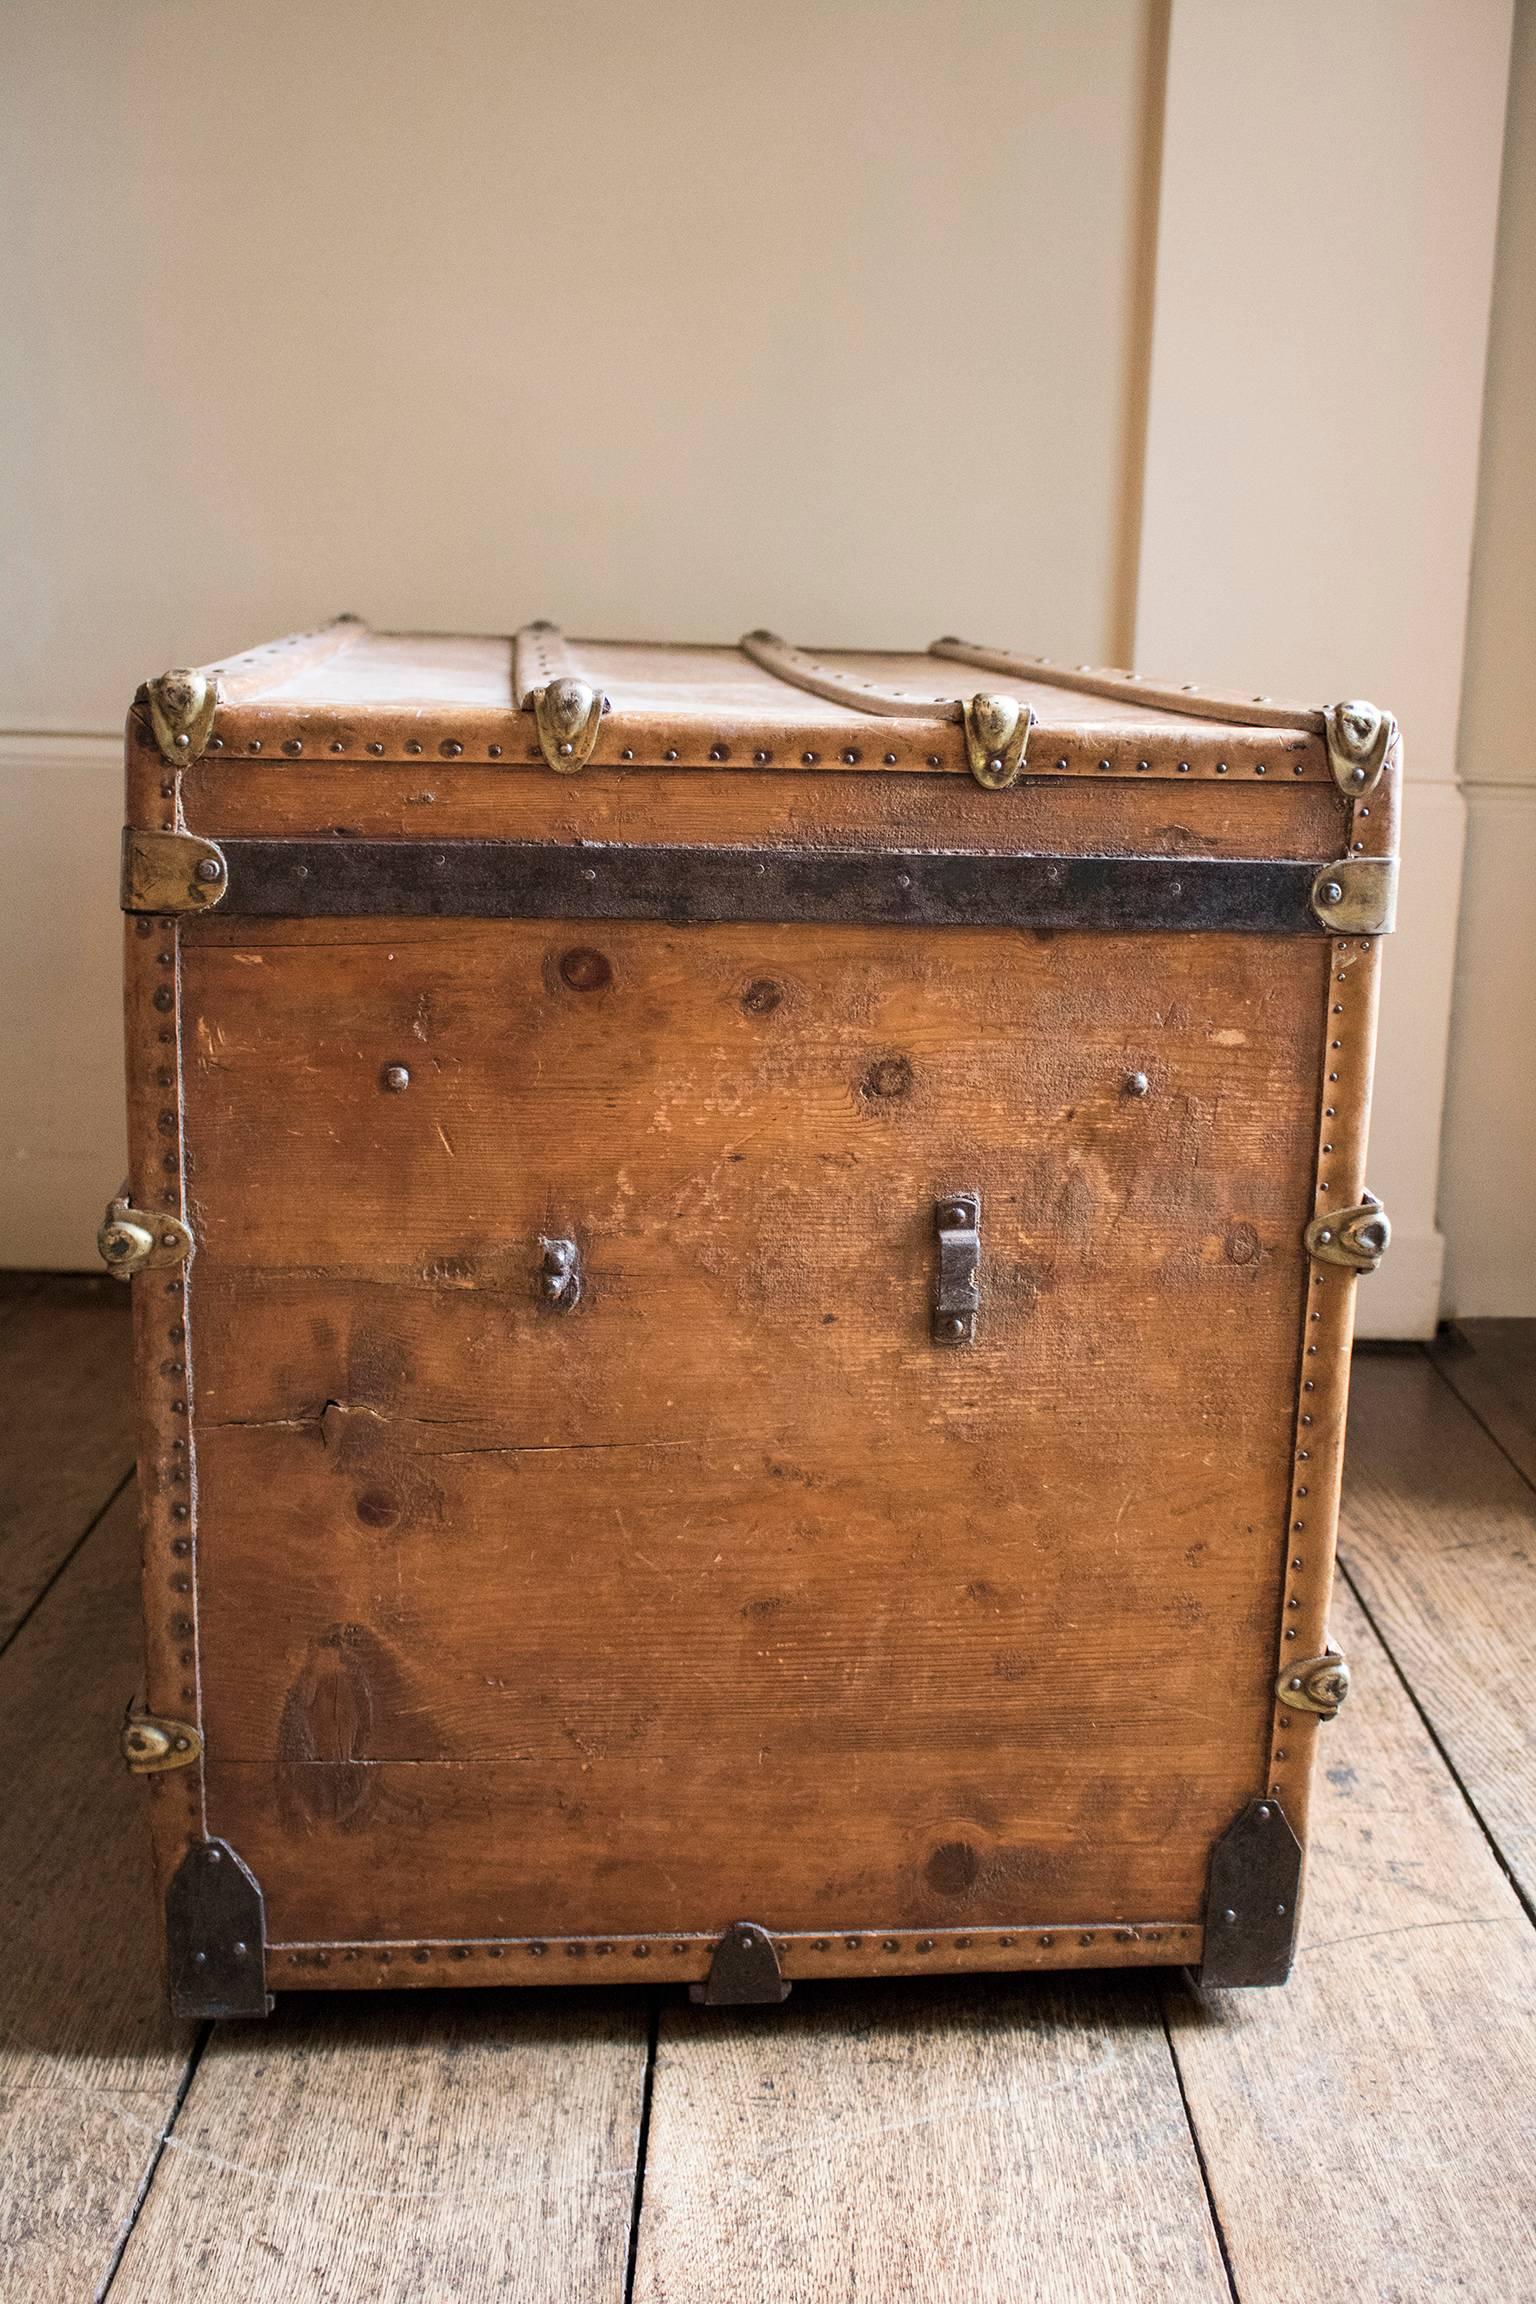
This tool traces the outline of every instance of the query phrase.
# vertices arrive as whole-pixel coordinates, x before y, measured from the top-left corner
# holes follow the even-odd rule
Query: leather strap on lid
[[[981,693],[968,700],[950,695],[890,688],[830,665],[763,629],[746,634],[737,645],[751,661],[786,683],[827,700],[867,713],[899,718],[936,718],[965,725],[968,761],[975,780],[988,789],[1004,789],[1016,782],[1024,771],[1029,732],[1035,721],[1031,708],[1010,697]]]

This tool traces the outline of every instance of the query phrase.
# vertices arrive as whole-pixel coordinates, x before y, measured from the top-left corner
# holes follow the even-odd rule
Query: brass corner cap
[[[1398,738],[1398,725],[1394,716],[1364,699],[1350,699],[1326,708],[1323,714],[1324,733],[1330,769],[1341,791],[1351,798],[1365,798],[1378,783]]]
[[[968,766],[975,781],[989,791],[1006,789],[1016,783],[1024,772],[1029,735],[1036,722],[1031,706],[1004,695],[979,692],[962,704]]]
[[[132,1205],[125,1192],[110,1203],[97,1236],[98,1253],[114,1276],[126,1279],[139,1270],[175,1267],[185,1262],[193,1247],[192,1235],[186,1224],[170,1214],[146,1212]]]
[[[1334,932],[1347,935],[1389,933],[1396,925],[1397,857],[1350,856],[1322,866],[1315,875],[1312,891],[1312,909],[1320,923]]]
[[[216,843],[185,832],[128,827],[123,834],[121,904],[124,912],[186,913],[210,909],[221,901],[229,885],[226,859]]]
[[[1331,1646],[1324,1655],[1293,1662],[1282,1669],[1276,1681],[1276,1694],[1279,1701],[1292,1709],[1311,1713],[1323,1719],[1334,1719],[1349,1693],[1351,1684],[1349,1668],[1341,1652]]]
[[[1380,1200],[1368,1192],[1360,1205],[1319,1214],[1307,1227],[1303,1240],[1308,1254],[1315,1259],[1359,1272],[1376,1271],[1390,1243],[1391,1226]]]
[[[548,766],[558,774],[576,774],[586,766],[595,748],[602,719],[609,707],[608,698],[581,679],[563,675],[529,691],[540,749]]]
[[[157,1716],[130,1707],[120,1732],[119,1747],[126,1766],[134,1773],[159,1773],[194,1764],[201,1756],[204,1742],[198,1729],[189,1723]]]
[[[217,682],[195,669],[177,668],[146,682],[141,692],[148,711],[151,728],[164,759],[175,768],[201,756],[207,744],[219,702]]]

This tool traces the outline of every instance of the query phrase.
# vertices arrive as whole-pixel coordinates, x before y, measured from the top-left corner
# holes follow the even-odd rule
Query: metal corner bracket
[[[173,2015],[200,2020],[270,2015],[273,2003],[265,1981],[266,1932],[263,1894],[257,1881],[228,1842],[214,1838],[192,1841],[168,1886],[165,1912],[168,1983]]]
[[[690,1998],[697,2004],[712,2006],[767,2005],[782,2003],[788,1996],[792,1986],[784,1980],[773,1943],[766,1930],[751,1921],[736,1922],[717,1942],[706,1982],[689,1986]]]
[[[120,1752],[129,1771],[138,1774],[160,1773],[195,1764],[202,1756],[203,1742],[200,1732],[190,1723],[159,1717],[129,1706],[119,1737]]]
[[[580,679],[563,676],[531,690],[525,704],[533,711],[540,749],[548,766],[558,774],[580,773],[592,756],[603,716],[609,709],[609,699]]]
[[[969,770],[977,783],[990,790],[1006,789],[1015,784],[1024,772],[1029,734],[1036,721],[1032,708],[1011,697],[980,692],[962,705]]]
[[[193,669],[172,669],[145,684],[143,692],[155,741],[167,762],[177,767],[202,755],[208,740],[219,701],[217,683]]]
[[[1324,1720],[1334,1719],[1348,1696],[1351,1684],[1349,1669],[1341,1650],[1331,1642],[1325,1654],[1289,1664],[1281,1670],[1276,1682],[1276,1695],[1280,1702],[1295,1710],[1313,1714]]]
[[[1320,868],[1313,882],[1312,905],[1315,915],[1326,928],[1347,935],[1386,933],[1395,927],[1397,861],[1395,857],[1360,857],[1343,858]]]
[[[221,901],[228,887],[228,865],[217,843],[183,831],[128,828],[123,833],[121,892],[121,908],[128,913],[190,913],[210,909]]]
[[[125,1279],[139,1271],[181,1266],[191,1254],[194,1239],[187,1225],[173,1216],[143,1211],[133,1206],[125,1189],[109,1205],[97,1236],[98,1252],[114,1276]]]
[[[1280,1985],[1287,1980],[1294,1956],[1302,1862],[1302,1849],[1277,1799],[1251,1800],[1213,1846],[1209,1868],[1200,1985],[1220,1988]]]
[[[1319,1215],[1306,1227],[1304,1242],[1307,1253],[1316,1260],[1332,1263],[1360,1273],[1377,1270],[1390,1243],[1391,1225],[1380,1200],[1368,1191],[1360,1205]]]
[[[1330,769],[1341,791],[1351,798],[1365,798],[1378,783],[1398,734],[1395,716],[1364,700],[1345,700],[1326,709],[1323,714],[1325,738]]]

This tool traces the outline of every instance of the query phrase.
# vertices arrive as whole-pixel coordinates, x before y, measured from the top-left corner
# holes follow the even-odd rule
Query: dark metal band
[[[228,875],[218,912],[253,917],[405,916],[960,926],[1102,930],[1193,930],[1315,935],[1324,932],[1310,901],[1318,867],[1311,861],[1118,857],[1076,858],[882,849],[876,851],[612,844],[557,845],[503,841],[277,840],[235,838],[218,843]]]

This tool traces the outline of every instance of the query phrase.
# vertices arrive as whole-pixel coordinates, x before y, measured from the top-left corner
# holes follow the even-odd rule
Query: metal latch
[[[129,1708],[120,1735],[120,1749],[127,1768],[136,1773],[159,1773],[190,1765],[200,1758],[204,1744],[199,1731],[189,1723],[159,1717]]]
[[[1380,1200],[1367,1191],[1363,1204],[1317,1216],[1308,1226],[1304,1237],[1307,1253],[1314,1258],[1360,1272],[1372,1272],[1378,1268],[1391,1240],[1390,1223]]]
[[[1279,1700],[1293,1709],[1314,1714],[1324,1719],[1334,1718],[1350,1692],[1350,1673],[1341,1651],[1332,1642],[1324,1655],[1287,1665],[1278,1676],[1275,1689]]]
[[[959,1191],[941,1198],[935,1205],[935,1221],[938,1244],[938,1266],[932,1320],[933,1341],[950,1347],[973,1343],[979,1305],[980,1251],[979,1227],[980,1215],[979,1194]]]
[[[565,1312],[574,1309],[581,1296],[581,1279],[579,1249],[575,1241],[568,1238],[546,1238],[541,1240],[540,1296],[554,1310]]]
[[[187,1226],[177,1218],[145,1212],[131,1205],[126,1189],[110,1203],[97,1236],[98,1253],[116,1277],[127,1278],[137,1271],[175,1266],[184,1262],[192,1250],[192,1236]]]

